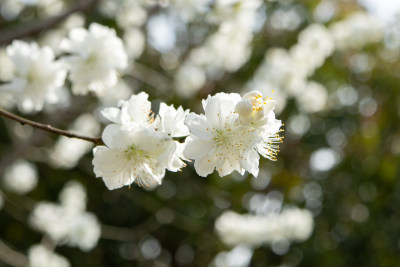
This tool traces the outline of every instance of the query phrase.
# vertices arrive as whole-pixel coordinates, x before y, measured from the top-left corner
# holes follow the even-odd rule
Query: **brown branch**
[[[24,25],[17,28],[13,28],[0,32],[0,45],[7,44],[16,39],[19,39],[27,36],[31,36],[52,28],[56,26],[62,22],[72,14],[78,12],[86,11],[91,9],[98,0],[90,0],[82,1],[78,0],[76,4],[69,9],[56,16],[43,20],[35,22],[28,22]]]
[[[23,266],[27,266],[28,264],[28,258],[23,254],[14,250],[6,244],[1,240],[0,241],[0,260],[7,264],[11,265],[12,266],[18,266],[16,267]]]
[[[18,122],[23,125],[29,125],[35,128],[41,129],[45,131],[59,135],[65,136],[71,138],[75,138],[87,141],[99,145],[104,145],[104,143],[101,138],[102,137],[90,137],[78,134],[73,133],[68,131],[59,129],[47,124],[48,125],[29,120],[11,113],[1,108],[0,109],[0,116],[6,117],[7,118]]]

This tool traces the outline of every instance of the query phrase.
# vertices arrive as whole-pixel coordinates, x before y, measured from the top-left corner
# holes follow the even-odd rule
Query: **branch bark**
[[[12,28],[8,30],[0,32],[0,45],[7,44],[16,39],[19,39],[24,37],[33,35],[38,34],[43,31],[50,29],[56,26],[62,22],[72,14],[78,12],[86,11],[93,7],[98,0],[92,0],[80,1],[78,0],[76,4],[69,9],[63,12],[58,15],[41,21],[33,22],[28,22],[24,25],[17,28]]]
[[[9,265],[18,267],[27,266],[29,262],[27,257],[23,254],[14,250],[6,244],[1,240],[0,241],[0,260]]]
[[[87,141],[99,145],[104,145],[104,143],[101,137],[91,137],[73,133],[65,130],[62,130],[47,124],[44,124],[29,120],[11,113],[1,108],[0,109],[0,116],[6,117],[7,118],[18,122],[23,125],[29,125],[35,128],[41,129],[48,132],[59,135],[65,136],[71,138],[75,138]]]

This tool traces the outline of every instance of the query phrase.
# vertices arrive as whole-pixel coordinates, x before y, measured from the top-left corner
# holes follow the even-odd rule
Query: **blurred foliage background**
[[[239,53],[247,54],[240,64],[207,69],[203,72],[192,71],[191,51],[205,44],[208,37],[218,32],[218,27],[237,13],[219,14],[217,1],[72,1],[52,0],[44,1],[0,0],[0,36],[3,58],[5,47],[14,39],[36,40],[42,45],[55,45],[58,38],[65,37],[70,27],[85,26],[95,22],[114,28],[124,41],[132,63],[129,71],[122,77],[128,89],[120,98],[126,98],[131,93],[146,91],[156,112],[160,101],[201,113],[201,99],[218,92],[242,92],[255,87],[277,99],[277,118],[285,123],[284,139],[276,163],[261,158],[259,177],[232,175],[220,179],[216,173],[206,178],[199,177],[191,164],[180,173],[167,172],[161,186],[147,190],[134,186],[108,191],[101,179],[96,179],[92,169],[92,155],[90,147],[77,162],[65,167],[52,163],[51,157],[59,157],[51,153],[59,137],[1,118],[0,123],[0,174],[2,181],[10,166],[22,158],[35,165],[39,177],[36,188],[24,195],[12,192],[1,182],[3,204],[0,213],[0,265],[18,264],[33,244],[41,243],[51,247],[73,266],[233,266],[400,266],[399,208],[400,203],[399,162],[400,151],[399,112],[400,101],[399,84],[400,16],[382,16],[367,2],[338,0],[270,1],[258,2],[250,35],[244,45],[248,53],[225,46],[216,49],[228,53],[227,58],[234,58]],[[271,192],[279,193],[283,203],[310,210],[314,218],[314,229],[308,240],[294,243],[282,251],[267,244],[256,248],[246,263],[216,260],[217,254],[231,249],[220,240],[214,226],[216,220],[226,209],[248,214],[248,200],[256,194],[267,195]],[[72,180],[80,182],[87,190],[87,210],[96,215],[101,225],[101,238],[91,251],[83,251],[78,248],[52,244],[52,240],[30,226],[29,217],[38,202],[47,201],[57,203],[59,194],[66,183]],[[288,51],[299,42],[299,34],[315,22],[333,33],[333,25],[358,12],[369,13],[376,20],[363,32],[350,23],[337,30],[336,34],[350,35],[342,47],[333,41],[335,47],[307,77],[307,81],[317,82],[320,87],[315,91],[296,83],[286,88],[287,75],[278,84],[268,81],[290,68],[293,73],[302,72],[304,65],[290,65],[284,58],[276,57],[276,62],[264,68],[266,55],[277,48]],[[116,105],[117,100],[106,95],[102,100],[93,95],[81,96],[66,96],[66,102],[25,117],[65,129],[71,129],[76,118],[85,113],[93,114],[105,125],[99,111],[105,106]],[[1,105],[16,113],[12,99],[2,95]],[[318,51],[311,50],[303,56],[305,65],[312,61]],[[240,12],[245,1],[226,1]],[[238,29],[231,42],[236,42],[243,33]],[[365,35],[367,40],[359,45],[352,37],[362,39]],[[204,54],[213,66],[214,54]],[[4,61],[0,61],[0,72],[6,72]],[[373,30],[373,38],[368,40],[368,28]],[[51,18],[60,18],[57,25]],[[102,133],[95,129],[91,135]],[[292,88],[303,88],[294,93]],[[75,154],[73,147],[67,153]],[[268,88],[277,85],[273,92]]]

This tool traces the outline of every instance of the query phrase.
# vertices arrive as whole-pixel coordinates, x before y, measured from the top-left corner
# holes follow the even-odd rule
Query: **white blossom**
[[[266,52],[264,60],[255,73],[254,78],[248,83],[248,90],[252,90],[261,87],[263,93],[270,94],[274,89],[279,88],[279,92],[274,95],[279,107],[278,112],[282,110],[288,97],[295,97],[299,106],[304,107],[303,111],[308,112],[314,112],[322,110],[326,106],[327,93],[324,87],[315,88],[317,83],[307,80],[314,74],[315,70],[322,66],[327,58],[333,53],[335,46],[334,39],[331,34],[331,31],[327,29],[321,24],[311,24],[301,32],[298,37],[298,43],[292,46],[289,51],[281,48],[274,48],[270,49]],[[317,99],[312,95],[316,92],[321,98],[314,102],[310,106],[308,99]]]
[[[121,127],[113,124],[107,126],[104,131],[102,137],[106,146],[99,146],[94,149],[94,160],[93,158],[94,171],[97,177],[102,177],[108,189],[112,190],[135,182],[140,186],[154,186],[160,183],[165,174],[165,161],[172,152],[168,145],[164,140],[164,136],[153,129],[140,125],[136,127]]]
[[[335,23],[330,26],[330,30],[335,43],[336,49],[340,50],[344,50],[350,48],[357,49],[361,48],[367,44],[379,42],[382,39],[384,31],[384,26],[382,21],[373,15],[361,11],[359,12],[355,12],[345,19],[341,21]]]
[[[13,192],[20,194],[25,194],[29,192],[36,187],[38,180],[38,176],[36,167],[32,164],[24,160],[19,160],[10,166],[6,169],[3,182],[6,189]]]
[[[221,77],[226,72],[235,72],[249,60],[252,49],[251,43],[253,39],[254,32],[253,31],[257,21],[257,9],[263,3],[258,0],[222,0],[215,3],[213,11],[208,19],[219,26],[216,32],[209,35],[204,41],[202,45],[192,49],[186,59],[177,70],[175,76],[175,86],[179,95],[185,97],[191,97],[206,83],[207,79],[213,80]]]
[[[132,28],[130,28],[124,32],[123,39],[129,59],[135,59],[139,57],[143,52],[145,48],[146,44],[146,38],[143,32],[138,28],[130,27]]]
[[[107,126],[104,131],[102,136],[105,146],[99,146],[94,149],[94,160],[93,158],[94,171],[97,177],[102,177],[109,190],[119,188],[125,185],[129,185],[134,182],[141,186],[153,187],[160,184],[165,174],[165,170],[176,171],[180,170],[186,164],[182,161],[184,145],[172,139],[175,137],[185,137],[190,133],[184,123],[184,119],[189,111],[184,111],[181,107],[176,109],[163,103],[160,106],[160,110],[159,115],[155,118],[151,111],[151,104],[146,93],[142,92],[137,95],[133,95],[128,101],[121,101],[118,108],[107,108],[103,110],[103,115],[113,123]]]
[[[42,245],[33,245],[29,250],[28,255],[29,263],[29,267],[69,267],[70,265],[68,261],[63,257],[55,253],[44,246]]]
[[[283,240],[291,242],[295,241],[299,242],[307,240],[311,235],[314,225],[313,217],[310,211],[296,208],[286,208],[280,213],[271,213],[266,215],[238,214],[232,211],[226,211],[219,217],[215,223],[215,227],[218,234],[221,239],[226,245],[233,246],[240,244],[245,244],[253,247],[257,247],[266,244],[271,244],[276,241]]]
[[[290,51],[291,56],[295,65],[293,67],[296,72],[301,72],[298,74],[306,78],[312,76],[316,69],[322,66],[326,58],[330,56],[334,50],[334,43],[329,30],[325,28],[322,24],[311,24],[300,33],[298,37],[298,43],[291,48]]]
[[[316,82],[310,81],[312,82],[307,83],[305,90],[297,97],[297,104],[299,107],[299,109],[305,112],[310,113],[322,111],[326,107],[328,100],[328,92],[326,88],[321,84]]]
[[[100,236],[100,225],[95,215],[85,211],[86,205],[86,193],[81,184],[73,181],[68,183],[64,188],[60,194],[60,204],[58,204],[47,202],[41,202],[37,204],[30,216],[30,222],[33,227],[48,235],[53,240],[59,244],[65,244],[70,246],[77,247],[84,251],[88,251],[95,247]]]
[[[118,71],[124,70],[127,66],[127,55],[122,41],[116,34],[115,30],[99,24],[92,23],[87,30],[83,28],[75,28],[70,31],[69,35],[69,39],[64,39],[60,45],[62,50],[67,53],[71,54],[63,59],[68,67],[70,73],[69,77],[73,84],[72,90],[74,94],[86,94],[91,90],[100,96],[104,91],[117,84],[118,80]]]
[[[266,100],[258,104],[258,99],[263,99],[259,92],[251,92],[243,99],[238,94],[232,93],[231,94],[219,93],[214,96],[210,96],[202,102],[205,113],[200,115],[191,112],[186,118],[185,122],[188,126],[191,133],[187,141],[184,154],[187,158],[195,160],[194,166],[198,174],[205,177],[216,169],[220,176],[224,176],[229,174],[235,170],[243,175],[246,170],[255,176],[258,175],[259,153],[263,156],[268,158],[274,160],[278,148],[274,143],[282,141],[277,133],[281,125],[280,121],[276,120],[273,111],[273,104]],[[246,103],[250,100],[252,104],[253,111],[246,110],[248,107]],[[263,111],[269,111],[267,116]],[[250,99],[256,99],[254,103]]]
[[[66,75],[66,71],[61,63],[55,60],[55,56],[51,48],[46,46],[41,48],[35,43],[28,43],[16,40],[6,48],[7,55],[13,64],[13,75],[10,81],[0,87],[0,90],[11,93],[16,99],[21,111],[28,113],[42,110],[45,103],[54,103],[58,101],[60,92],[62,89]]]

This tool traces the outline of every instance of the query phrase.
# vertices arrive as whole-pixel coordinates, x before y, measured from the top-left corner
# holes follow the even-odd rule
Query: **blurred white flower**
[[[314,71],[318,68],[322,66],[325,61],[325,59],[331,55],[334,49],[334,44],[330,32],[321,24],[311,24],[301,32],[298,37],[298,43],[291,48],[290,51],[291,56],[295,65],[293,67],[302,77],[307,78],[313,75]]]
[[[66,168],[66,169],[75,167],[82,156],[89,152],[93,146],[93,144],[89,142],[82,140],[60,136],[53,148],[49,153],[50,164],[58,168]],[[93,115],[87,113],[78,117],[75,121],[70,129],[71,131],[85,134],[90,135],[96,135],[100,132],[100,127],[99,123]]]
[[[86,191],[84,187],[79,183],[75,181],[71,181],[66,184],[63,189],[60,193],[59,195],[59,199],[61,206],[67,210],[68,210],[75,213],[80,213],[85,211],[87,200]]]
[[[210,0],[169,0],[172,9],[176,10],[180,17],[184,19],[185,21],[189,22],[196,19],[198,17],[196,16],[200,16],[203,14],[208,10],[207,7],[210,2]]]
[[[230,251],[224,252],[219,252],[210,265],[212,267],[246,267],[250,265],[251,259],[253,255],[253,249],[245,245],[239,245],[235,247]]]
[[[29,192],[37,186],[38,176],[36,168],[34,165],[24,160],[19,160],[7,168],[4,176],[3,183],[6,189],[13,192],[20,194],[25,194]]]
[[[360,12],[355,12],[345,19],[341,21],[335,23],[330,26],[330,30],[333,37],[335,43],[336,49],[341,50],[350,49],[348,48],[358,49],[370,43],[375,43],[380,41],[383,37],[384,29],[384,25],[382,21],[377,17],[366,12]]]
[[[331,170],[335,165],[339,163],[340,159],[340,157],[339,153],[334,150],[330,148],[320,148],[312,153],[310,159],[310,168],[315,171],[318,171],[323,172]]]
[[[315,70],[322,66],[327,58],[334,52],[334,42],[332,37],[330,31],[321,24],[311,24],[300,33],[298,39],[298,43],[291,47],[289,51],[279,48],[274,48],[267,50],[264,60],[258,69],[257,69],[253,78],[248,84],[248,90],[253,90],[258,87],[264,93],[268,93],[274,89],[279,88],[279,91],[275,97],[279,107],[283,108],[287,97],[294,97],[302,110],[308,113],[320,111],[325,108],[327,102],[328,94],[326,89],[322,84],[307,80],[314,74]]]
[[[242,215],[231,211],[224,212],[215,222],[215,227],[218,234],[221,239],[226,245],[233,246],[240,244],[245,244],[251,247],[258,247],[264,244],[272,245],[275,241],[285,240],[289,242],[299,242],[307,240],[311,235],[314,225],[313,217],[310,211],[296,208],[286,208],[280,213],[273,213],[266,215],[256,215],[246,214]]]
[[[70,15],[67,19],[56,28],[43,32],[38,42],[43,46],[44,45],[49,46],[53,49],[54,53],[58,55],[62,53],[60,46],[61,41],[62,41],[71,29],[79,27],[84,27],[85,21],[85,16],[81,13],[75,13]]]
[[[184,97],[191,97],[206,83],[207,79],[217,79],[223,75],[225,71],[230,72],[235,72],[249,60],[252,49],[251,43],[253,39],[254,32],[253,31],[257,21],[257,9],[263,3],[258,0],[224,0],[215,2],[214,10],[208,18],[210,21],[219,25],[219,27],[217,31],[209,35],[202,45],[191,50],[189,55],[177,70],[175,76],[175,85],[178,94]]]
[[[102,0],[100,7],[100,11],[107,16],[111,18],[115,19],[118,25],[125,30],[128,30],[134,27],[140,27],[146,22],[147,18],[147,12],[145,8],[145,3],[142,1],[118,0],[119,1],[111,0]]]
[[[61,42],[60,46],[63,51],[72,55],[63,58],[70,72],[69,78],[73,83],[72,90],[74,94],[87,94],[90,90],[100,95],[118,83],[118,71],[124,70],[127,66],[127,55],[122,41],[116,34],[115,30],[99,24],[92,23],[87,30],[83,28],[75,28],[70,31],[69,35],[69,39],[65,39]]]
[[[96,216],[91,213],[85,212],[82,213],[73,220],[70,221],[71,224],[69,229],[67,245],[74,247],[79,247],[83,251],[89,251],[95,247],[100,237],[101,232],[101,228],[98,221]]]
[[[100,104],[98,108],[100,110],[102,110],[107,107],[111,107],[116,106],[121,99],[125,99],[129,98],[132,94],[134,90],[134,88],[124,80],[123,79],[119,79],[118,83],[113,87],[108,90],[105,91],[102,95],[98,97]]]
[[[237,21],[250,19],[255,15],[254,11],[262,5],[262,1],[258,0],[216,0],[214,6],[214,7],[208,18],[212,22],[218,23],[225,22],[231,20],[237,20]]]
[[[299,107],[299,109],[305,112],[310,113],[322,111],[326,106],[328,101],[328,94],[327,90],[322,84],[315,82],[310,81],[306,86],[304,91],[298,95],[297,99],[297,103]]]
[[[126,48],[127,53],[130,59],[135,59],[139,57],[143,52],[146,45],[146,38],[143,32],[138,28],[132,28],[134,27],[127,29],[124,33],[123,38],[124,44]]]
[[[63,257],[51,251],[42,245],[35,245],[31,247],[30,248],[28,254],[29,263],[29,267],[69,267],[70,265],[68,261]]]
[[[206,74],[203,68],[200,67],[195,64],[189,63],[183,63],[177,71],[175,75],[175,79],[174,81],[176,88],[178,94],[182,97],[189,98],[194,95],[195,95],[198,90],[206,83]]]
[[[0,90],[11,93],[16,99],[21,111],[28,113],[42,110],[45,103],[53,103],[57,102],[66,77],[66,71],[60,62],[56,61],[53,51],[47,46],[41,48],[35,43],[28,43],[17,40],[7,47],[7,55],[12,62],[14,71],[12,78],[3,85],[0,86]]]
[[[102,137],[106,146],[99,146],[94,149],[94,160],[93,158],[94,171],[97,177],[102,177],[108,189],[115,189],[135,182],[140,186],[153,187],[160,184],[165,174],[165,169],[172,171],[178,171],[186,164],[182,161],[184,144],[178,142],[173,140],[174,137],[185,137],[190,133],[184,123],[184,119],[189,111],[185,111],[180,107],[176,109],[161,102],[159,116],[154,119],[151,109],[151,104],[146,93],[142,92],[137,95],[133,95],[128,101],[120,101],[119,108],[107,108],[103,110],[103,115],[113,123],[107,126],[104,131]]]
[[[88,251],[95,247],[100,236],[100,225],[95,215],[85,211],[86,205],[86,192],[82,185],[77,182],[73,181],[66,184],[59,197],[60,199],[60,205],[52,203],[44,202],[38,203],[31,214],[29,219],[32,226],[42,232],[47,234],[53,240],[59,244],[66,244],[70,246],[77,247],[84,251]]]
[[[190,113],[186,118],[185,122],[188,126],[191,133],[188,139],[184,152],[185,157],[195,160],[195,169],[198,174],[205,177],[216,169],[220,176],[224,176],[229,174],[235,170],[243,175],[246,170],[255,176],[258,175],[259,153],[263,156],[273,160],[277,152],[278,147],[273,143],[280,142],[281,139],[276,135],[282,123],[276,120],[271,107],[266,107],[269,111],[267,120],[265,120],[263,110],[263,103],[259,104],[257,100],[251,108],[255,110],[255,114],[261,114],[261,119],[264,119],[264,123],[263,127],[254,127],[253,124],[247,122],[252,120],[252,112],[248,112],[241,101],[247,101],[247,99],[243,100],[240,95],[233,93],[229,94],[219,93],[214,96],[210,96],[202,102],[205,114],[198,115],[194,113]],[[248,96],[252,96],[259,92],[251,92]],[[243,117],[247,117],[245,124],[241,123],[244,119]],[[266,102],[265,106],[270,105]],[[261,96],[256,99],[262,98],[262,94]]]

